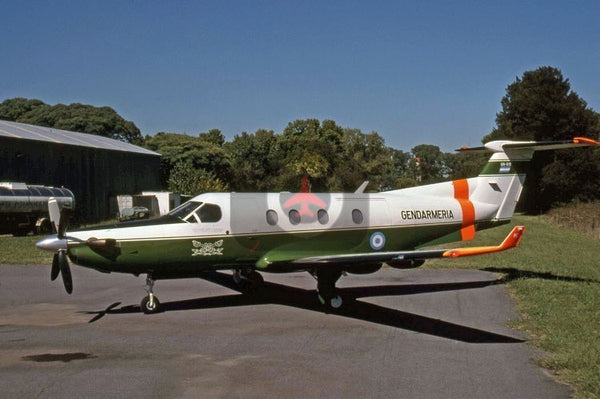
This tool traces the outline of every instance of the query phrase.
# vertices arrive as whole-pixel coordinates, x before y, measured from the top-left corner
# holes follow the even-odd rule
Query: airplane
[[[477,231],[509,223],[519,199],[526,175],[526,168],[535,151],[600,145],[597,141],[581,137],[570,140],[545,142],[527,141],[493,141],[476,148],[460,148],[460,152],[492,152],[491,157],[477,177],[374,193],[365,193],[366,181],[353,193],[309,193],[306,180],[300,193],[205,193],[195,197],[163,216],[154,219],[130,221],[66,231],[70,209],[66,207],[60,209],[57,200],[49,200],[49,213],[57,233],[37,242],[36,247],[54,253],[51,271],[51,281],[61,274],[66,292],[71,295],[73,286],[69,262],[106,273],[146,274],[146,295],[141,302],[141,310],[148,314],[161,311],[160,302],[153,291],[155,280],[199,277],[207,271],[231,270],[233,279],[243,293],[254,293],[264,281],[261,272],[282,273],[305,271],[316,277],[318,299],[327,309],[337,309],[344,304],[335,284],[344,273],[363,274],[374,273],[384,265],[400,269],[419,267],[428,259],[482,255],[514,248],[519,244],[526,226],[515,226],[503,242],[495,246],[428,249],[422,247],[472,239]]]

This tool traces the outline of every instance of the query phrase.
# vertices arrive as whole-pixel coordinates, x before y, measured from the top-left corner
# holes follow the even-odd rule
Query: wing
[[[363,253],[301,257],[293,259],[270,259],[267,257],[261,259],[262,264],[267,267],[285,264],[299,268],[336,264],[345,265],[365,264],[370,263],[408,260],[421,260],[435,258],[451,258],[480,255],[503,251],[517,246],[519,243],[525,230],[525,226],[516,226],[508,235],[500,245],[495,246],[473,247],[450,249],[418,250]]]

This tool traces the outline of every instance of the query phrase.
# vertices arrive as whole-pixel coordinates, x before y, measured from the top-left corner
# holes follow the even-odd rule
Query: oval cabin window
[[[289,220],[292,225],[297,225],[299,224],[301,220],[299,212],[296,210],[293,209],[289,211]]]
[[[352,219],[355,224],[361,224],[363,221],[363,216],[362,212],[358,209],[354,209],[352,212]]]
[[[322,209],[320,209],[317,213],[317,217],[320,224],[324,225],[328,223],[329,221],[329,216],[326,210]]]
[[[276,211],[272,210],[268,210],[266,213],[266,219],[268,224],[273,226],[278,224],[278,215]]]

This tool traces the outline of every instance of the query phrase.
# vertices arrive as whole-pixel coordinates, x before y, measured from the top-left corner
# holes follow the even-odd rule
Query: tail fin
[[[569,148],[595,146],[600,145],[598,141],[580,137],[567,141],[536,142],[532,141],[494,141],[486,143],[484,147],[472,148],[462,148],[457,151],[466,152],[492,151],[493,154],[477,178],[468,179],[469,185],[473,187],[470,197],[471,201],[483,204],[488,204],[498,206],[495,215],[490,215],[492,220],[497,221],[510,220],[514,212],[522,190],[526,175],[526,168],[533,157],[534,151],[562,149]]]

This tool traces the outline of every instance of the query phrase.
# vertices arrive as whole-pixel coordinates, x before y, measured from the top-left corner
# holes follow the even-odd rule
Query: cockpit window
[[[221,219],[222,215],[221,209],[218,205],[206,203],[199,209],[198,213],[201,223],[213,223],[217,222]]]
[[[220,221],[222,217],[222,213],[221,209],[218,205],[193,201],[188,201],[171,211],[169,214],[189,223],[214,223]]]
[[[199,207],[202,205],[202,202],[189,201],[185,203],[174,209],[170,212],[169,211],[169,215],[174,216],[180,219],[185,220],[187,216],[188,216]]]

